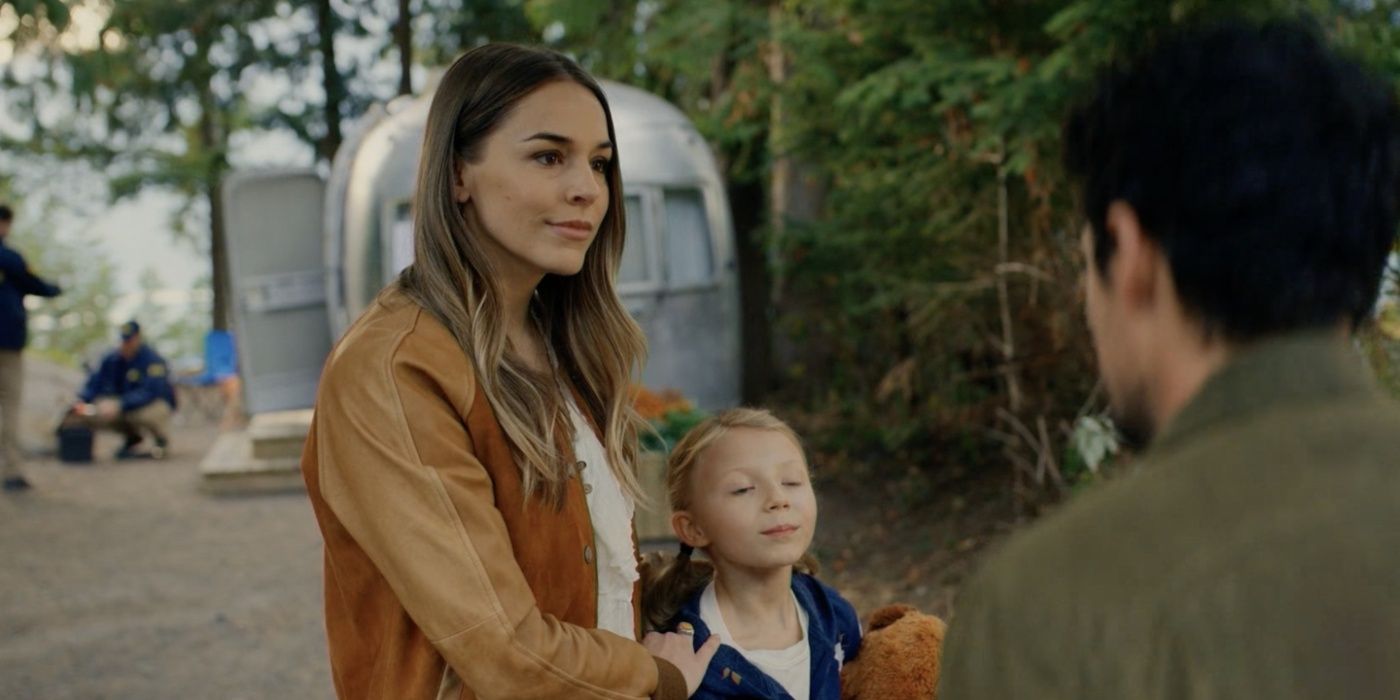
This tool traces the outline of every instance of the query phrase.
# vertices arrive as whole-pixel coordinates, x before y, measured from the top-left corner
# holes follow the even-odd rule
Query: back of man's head
[[[1065,164],[1080,186],[1084,210],[1092,229],[1097,273],[1103,274],[1115,250],[1104,221],[1111,202],[1124,200],[1134,208],[1145,232],[1165,252],[1182,305],[1201,321],[1206,331],[1237,342],[1293,330],[1361,321],[1373,307],[1386,257],[1394,243],[1400,187],[1400,122],[1390,87],[1329,48],[1314,28],[1296,23],[1249,24],[1237,22],[1187,30],[1170,38],[1135,63],[1103,77],[1092,100],[1072,113],[1065,126]]]

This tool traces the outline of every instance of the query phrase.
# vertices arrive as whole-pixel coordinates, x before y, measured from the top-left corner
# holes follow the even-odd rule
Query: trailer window
[[[710,283],[714,276],[714,269],[711,237],[702,192],[697,189],[667,189],[664,194],[664,208],[666,220],[666,266],[668,284],[673,287]]]
[[[625,209],[626,240],[618,274],[618,284],[645,282],[651,281],[649,265],[649,237],[647,236],[644,212],[640,196],[634,195],[624,197]]]

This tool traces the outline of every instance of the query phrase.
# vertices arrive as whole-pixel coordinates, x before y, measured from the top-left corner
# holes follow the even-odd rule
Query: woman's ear
[[[454,199],[459,205],[467,203],[470,199],[471,180],[469,170],[465,161],[459,157],[454,157],[453,162],[453,195]]]
[[[674,512],[671,517],[671,523],[673,530],[680,541],[695,548],[702,548],[708,546],[710,541],[693,517],[689,512],[684,510]]]

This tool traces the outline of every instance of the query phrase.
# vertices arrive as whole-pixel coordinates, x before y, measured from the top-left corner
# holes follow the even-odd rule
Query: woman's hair
[[[704,451],[732,429],[751,429],[778,432],[789,438],[801,450],[801,440],[789,425],[765,409],[742,407],[725,410],[706,419],[687,433],[674,447],[669,456],[667,468],[667,494],[672,512],[689,509],[693,496],[693,473]],[[694,560],[691,547],[683,544],[678,555],[670,559],[652,559],[643,568],[643,589],[642,606],[644,621],[652,629],[664,629],[683,605],[708,584],[715,574],[711,562]],[[796,570],[811,574],[817,574],[818,564],[809,552],[796,565]]]
[[[466,52],[447,70],[433,98],[427,120],[413,206],[415,261],[398,277],[401,290],[446,326],[473,364],[478,380],[512,446],[526,496],[537,493],[558,506],[571,471],[561,458],[560,441],[572,436],[558,377],[533,371],[508,345],[498,272],[486,252],[485,234],[477,217],[467,217],[453,194],[457,163],[479,163],[485,142],[521,100],[545,84],[570,80],[595,94],[606,117],[609,140],[617,144],[608,103],[598,83],[569,58],[550,50],[494,43]],[[619,300],[613,284],[623,251],[625,231],[622,184],[616,155],[607,166],[608,211],[577,275],[546,275],[537,288],[529,310],[566,380],[581,395],[581,408],[600,428],[609,462],[624,491],[636,498],[641,496],[633,467],[642,421],[633,408],[629,389],[633,372],[645,361],[646,339]]]

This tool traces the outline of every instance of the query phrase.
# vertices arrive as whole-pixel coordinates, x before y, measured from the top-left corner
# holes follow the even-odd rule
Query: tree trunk
[[[768,254],[762,235],[764,189],[761,182],[731,185],[728,189],[735,233],[735,248],[740,290],[742,361],[741,397],[745,404],[761,404],[774,386],[772,359],[771,288]]]
[[[774,387],[771,312],[771,289],[768,252],[763,239],[764,186],[762,181],[737,182],[732,175],[733,160],[730,154],[719,153],[720,169],[726,176],[728,196],[735,234],[735,254],[740,296],[741,364],[741,399],[746,404],[761,404]],[[731,12],[728,44],[712,59],[709,95],[712,104],[720,104],[728,90],[734,69],[733,53],[739,29],[736,12]]]
[[[209,204],[211,236],[212,292],[213,299],[212,328],[220,330],[231,330],[230,299],[231,284],[224,223],[224,214],[220,195],[219,181],[209,182],[206,194]]]
[[[1009,237],[1009,210],[1007,184],[1007,169],[1004,162],[999,162],[997,175],[998,189],[998,264],[996,273],[998,302],[1002,333],[1001,346],[1003,357],[1002,369],[1008,393],[1009,409],[1013,414],[1019,413],[1022,406],[1022,393],[1016,365],[1017,361],[1016,346],[1007,278],[1007,269],[1010,262]]]
[[[784,289],[785,263],[781,254],[787,229],[791,223],[812,222],[821,218],[827,187],[824,177],[811,174],[818,172],[817,168],[790,155],[786,124],[786,108],[783,92],[789,70],[786,52],[781,40],[785,9],[781,2],[773,2],[769,8],[769,43],[766,59],[768,77],[773,86],[769,115],[768,149],[771,159],[769,194],[769,212],[771,281],[774,306],[780,305]]]
[[[334,42],[337,18],[329,0],[317,0],[316,5],[319,43],[323,72],[323,83],[326,95],[325,112],[326,126],[327,130],[318,148],[320,157],[328,161],[332,160],[342,141],[341,118],[341,109],[345,93],[343,82],[336,60]]]
[[[787,272],[784,251],[790,224],[816,222],[822,214],[826,189],[825,177],[812,175],[819,169],[801,161],[790,154],[786,114],[788,109],[783,96],[790,66],[782,40],[783,23],[789,20],[782,2],[774,1],[768,6],[769,40],[765,57],[766,68],[773,92],[770,103],[767,148],[771,164],[768,183],[768,209],[766,259],[768,267],[762,284],[768,289],[768,301],[763,312],[770,316],[782,313],[785,308],[784,298]],[[785,366],[800,359],[804,344],[802,338],[772,338],[771,322],[766,322],[768,327],[769,376],[771,381],[773,366]]]
[[[769,7],[769,44],[766,56],[766,66],[769,79],[774,88],[769,113],[768,148],[771,159],[769,186],[769,222],[770,238],[768,246],[771,266],[772,302],[776,303],[781,294],[784,278],[784,272],[779,253],[787,226],[789,213],[787,207],[789,200],[793,166],[791,158],[783,154],[781,141],[783,134],[784,107],[781,91],[786,79],[787,63],[780,37],[780,26],[783,9],[780,2],[772,2]]]
[[[400,61],[400,80],[398,90],[398,95],[408,95],[413,93],[411,71],[413,56],[410,0],[398,0],[398,20],[393,29],[395,43],[398,48]]]
[[[231,330],[230,299],[231,283],[224,224],[224,214],[220,194],[222,175],[227,171],[227,162],[224,153],[226,145],[225,138],[215,121],[216,102],[208,82],[202,82],[198,88],[200,112],[198,133],[200,145],[205,153],[211,154],[207,171],[204,178],[204,192],[209,205],[209,210],[212,301],[212,328],[220,330]]]

